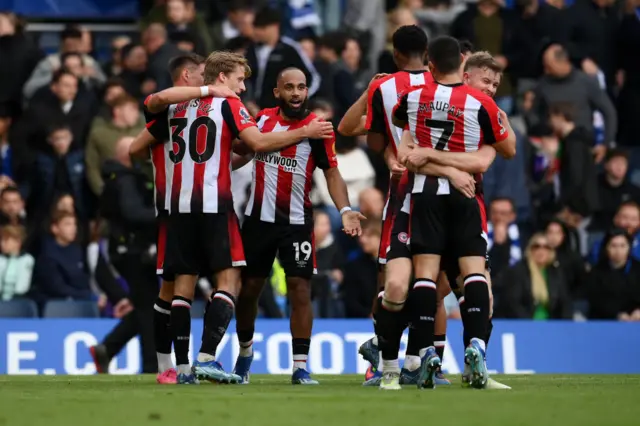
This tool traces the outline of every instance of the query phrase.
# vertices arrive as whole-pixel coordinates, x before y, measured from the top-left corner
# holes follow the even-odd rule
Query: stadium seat
[[[192,318],[197,319],[201,319],[204,317],[204,313],[206,305],[206,302],[202,300],[196,300],[192,302],[191,312]]]
[[[95,318],[99,317],[99,312],[96,303],[91,301],[78,301],[56,300],[47,302],[44,311],[43,317],[48,318]]]
[[[34,301],[26,299],[19,299],[21,300],[16,300],[0,302],[0,318],[34,318],[38,317],[38,308]]]

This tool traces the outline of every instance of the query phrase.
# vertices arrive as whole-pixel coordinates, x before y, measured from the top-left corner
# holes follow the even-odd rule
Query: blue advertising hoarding
[[[494,321],[494,329],[488,352],[488,366],[494,373],[519,374],[551,373],[584,374],[615,373],[620,374],[640,373],[640,325],[633,323],[599,322],[575,322]],[[87,349],[101,340],[115,324],[116,320],[98,319],[67,319],[25,320],[1,319],[0,324],[0,374],[94,374],[95,370]],[[345,374],[364,373],[368,365],[357,353],[358,346],[371,336],[372,323],[367,320],[315,320],[309,359],[309,370],[316,374]],[[254,341],[254,362],[252,368],[254,374],[290,374],[292,363],[288,320],[258,320]],[[462,327],[460,321],[449,321],[448,343],[444,358],[444,367],[450,375],[459,373],[463,365]],[[136,374],[140,369],[139,343],[134,339],[111,364],[111,372],[117,374]],[[227,335],[219,347],[218,358],[226,368],[231,369],[239,350],[233,321]],[[191,356],[199,348],[202,322],[194,320],[192,327]],[[406,333],[403,338],[402,353],[406,343]]]
[[[43,18],[78,18],[103,19],[135,19],[139,16],[138,1],[134,0],[0,0],[0,10],[7,10],[26,17]]]

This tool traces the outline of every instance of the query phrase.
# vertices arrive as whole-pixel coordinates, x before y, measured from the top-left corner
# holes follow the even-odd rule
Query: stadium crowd
[[[380,221],[390,174],[382,158],[368,150],[364,139],[340,136],[338,122],[365,90],[375,74],[397,72],[390,51],[390,36],[399,26],[417,24],[431,37],[447,33],[471,43],[475,50],[489,51],[506,70],[496,100],[518,131],[518,154],[512,161],[497,158],[482,182],[489,216],[489,240],[496,318],[640,320],[640,149],[633,123],[640,106],[640,0],[577,0],[569,6],[562,0],[518,0],[507,5],[500,0],[480,0],[476,3],[445,0],[249,1],[209,2],[194,0],[158,0],[148,6],[138,37],[114,36],[109,59],[100,63],[88,29],[70,24],[59,34],[59,50],[45,53],[25,27],[25,22],[10,12],[0,12],[0,130],[0,300],[32,299],[46,317],[49,300],[91,301],[101,316],[124,318],[149,314],[158,287],[155,275],[155,217],[150,166],[130,160],[127,147],[145,125],[140,107],[147,95],[171,86],[167,62],[182,52],[208,53],[221,48],[245,54],[254,72],[242,99],[252,114],[275,103],[272,91],[279,71],[293,65],[307,73],[312,111],[336,125],[338,165],[348,188],[350,203],[368,218],[362,237],[353,240],[340,232],[341,223],[320,170],[314,175],[315,237],[319,273],[313,279],[314,310],[318,318],[368,318],[375,294]],[[271,275],[271,283],[261,297],[261,315],[272,318],[288,315],[284,272],[276,260]],[[237,214],[242,217],[252,174],[250,164],[232,175]],[[200,279],[203,300],[215,283]],[[456,317],[456,302],[453,298],[448,315]]]

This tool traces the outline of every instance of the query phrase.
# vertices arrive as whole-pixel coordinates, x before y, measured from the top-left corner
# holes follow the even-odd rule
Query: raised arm
[[[367,133],[366,127],[367,99],[367,92],[364,92],[352,106],[347,111],[338,125],[338,131],[341,135],[353,137],[363,135]]]
[[[317,118],[308,124],[299,129],[282,132],[277,132],[261,133],[256,126],[246,128],[239,133],[239,137],[253,152],[272,152],[281,150],[289,146],[297,143],[304,139],[330,139],[334,137],[333,128],[332,123],[321,121]]]
[[[429,148],[417,148],[412,150],[407,157],[407,162],[421,174],[426,174],[423,169],[430,163],[435,163],[440,165],[453,167],[459,170],[471,173],[485,173],[496,157],[496,150],[491,146],[485,145],[475,152],[455,152],[441,151]]]
[[[193,99],[211,96],[218,97],[224,97],[239,98],[232,90],[225,86],[218,86],[208,85],[210,86],[192,87],[184,86],[172,87],[148,96],[145,101],[145,106],[150,113],[159,113],[169,105],[188,101]]]

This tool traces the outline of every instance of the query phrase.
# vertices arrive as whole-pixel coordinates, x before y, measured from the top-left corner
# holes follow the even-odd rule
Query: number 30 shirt
[[[163,151],[166,156],[165,160],[174,166],[166,168],[166,177],[165,205],[171,214],[184,213],[222,213],[233,210],[233,200],[231,188],[231,163],[233,142],[243,130],[257,125],[240,100],[233,98],[221,98],[207,97],[169,106],[164,115],[167,119],[167,126],[170,143]]]
[[[392,113],[397,122],[404,123],[404,128],[411,132],[414,142],[420,146],[452,152],[476,152],[483,144],[491,144],[505,140],[508,136],[508,131],[501,121],[500,112],[494,100],[482,92],[463,84],[447,85],[436,83],[413,88],[403,93]],[[415,174],[412,193],[421,193],[425,190],[426,176]]]

